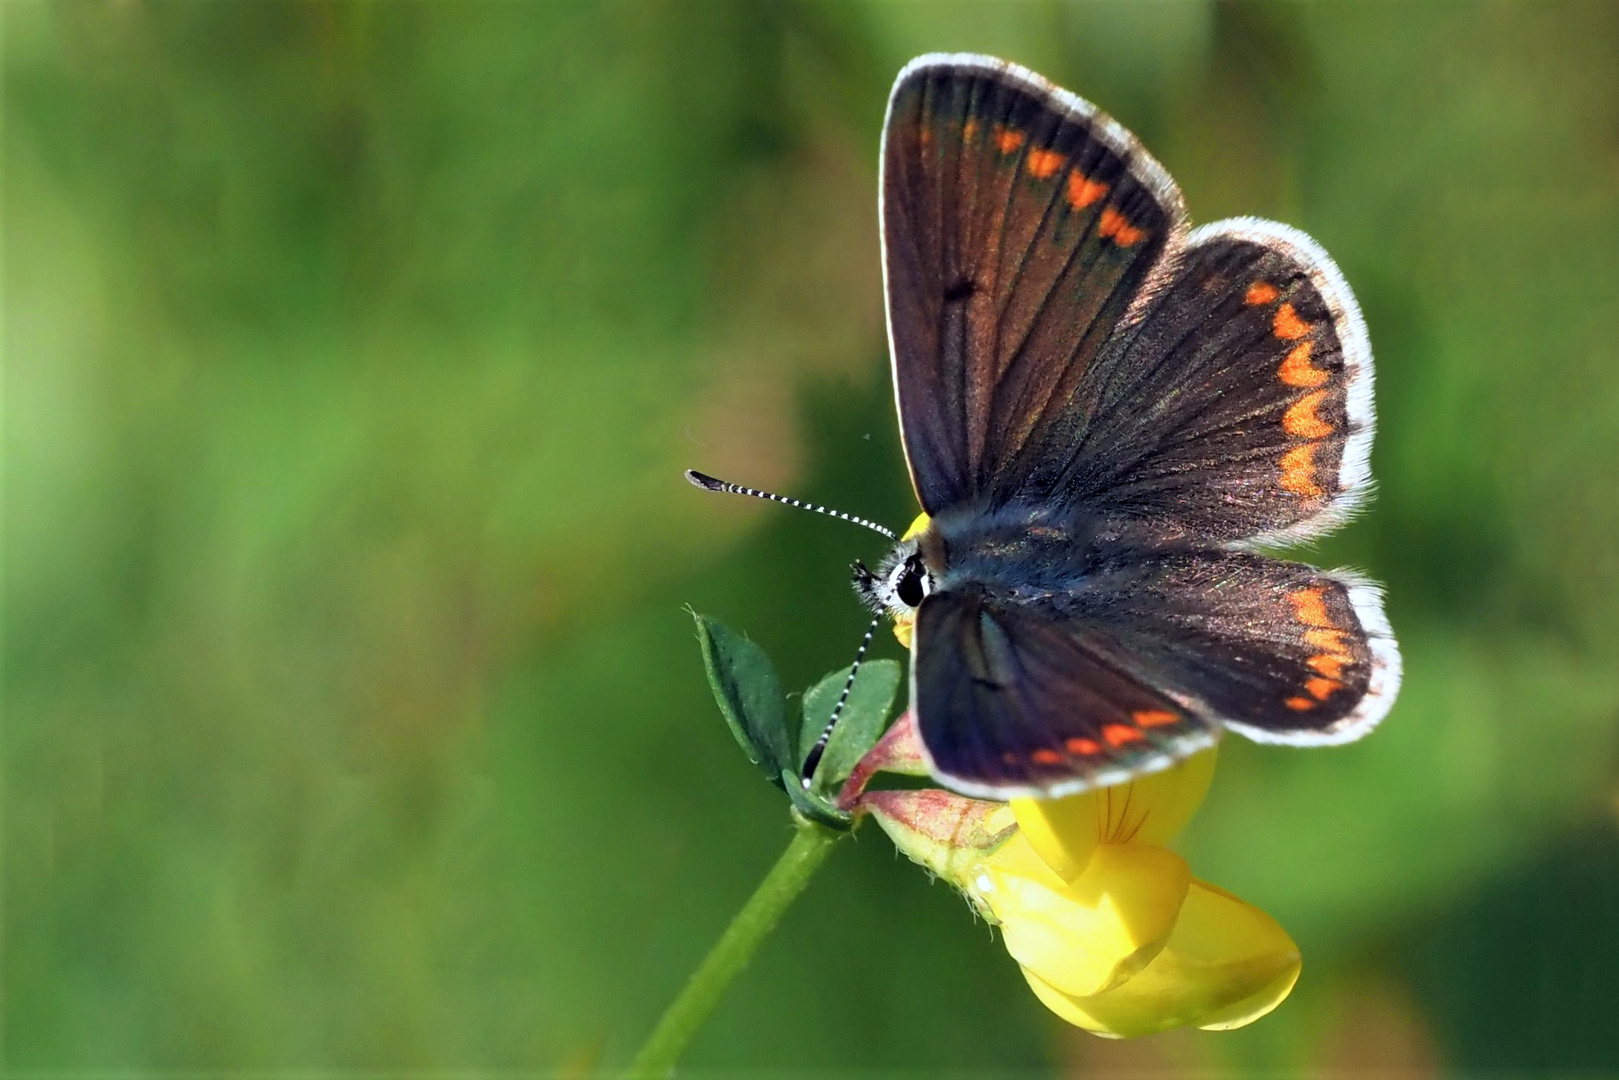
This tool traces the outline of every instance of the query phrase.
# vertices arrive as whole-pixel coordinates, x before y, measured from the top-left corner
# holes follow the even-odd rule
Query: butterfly
[[[925,527],[899,541],[873,572],[857,563],[854,587],[869,607],[913,628],[910,700],[929,766],[939,782],[968,795],[1056,797],[1162,769],[1234,732],[1260,742],[1312,747],[1362,737],[1388,713],[1400,686],[1401,660],[1376,584],[1358,575],[1280,559],[1267,550],[1325,534],[1348,518],[1369,494],[1373,366],[1365,325],[1341,272],[1309,236],[1280,223],[1242,216],[1192,229],[1176,182],[1129,132],[1090,103],[1011,63],[973,54],[928,54],[906,65],[893,85],[882,137],[879,202],[892,374],[905,454]]]

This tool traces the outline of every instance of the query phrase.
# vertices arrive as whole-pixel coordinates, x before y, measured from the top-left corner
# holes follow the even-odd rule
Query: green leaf
[[[794,809],[799,815],[839,831],[847,831],[853,828],[854,820],[853,815],[838,809],[820,790],[806,789],[802,786],[799,770],[783,770],[778,782],[787,794]]]
[[[817,773],[817,788],[828,789],[841,782],[876,741],[885,729],[902,676],[902,666],[896,660],[870,660],[861,667]],[[797,760],[802,762],[825,726],[849,676],[849,667],[826,676],[803,695],[803,721],[800,733]]]
[[[765,652],[757,645],[718,622],[694,613],[707,677],[721,712],[737,741],[753,764],[758,765],[771,781],[782,787],[782,771],[793,767],[792,737],[788,730],[786,701],[777,672]]]

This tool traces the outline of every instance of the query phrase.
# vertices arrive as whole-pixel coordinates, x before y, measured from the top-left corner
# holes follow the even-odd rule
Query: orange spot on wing
[[[1030,757],[1036,764],[1051,765],[1061,764],[1063,760],[1062,755],[1056,751],[1046,748],[1041,748],[1033,751]]]
[[[1146,728],[1169,725],[1177,722],[1178,718],[1175,713],[1162,710],[1141,710],[1132,713],[1132,718],[1139,726]]]
[[[1321,385],[1330,377],[1328,372],[1312,367],[1309,362],[1312,350],[1311,342],[1305,341],[1296,346],[1287,354],[1278,370],[1278,377],[1288,385],[1298,387],[1312,387]]]
[[[1101,744],[1089,739],[1076,737],[1067,740],[1065,745],[1070,752],[1077,755],[1094,755],[1101,752]]]
[[[1310,678],[1305,684],[1306,690],[1315,698],[1324,701],[1334,692],[1342,687],[1342,683],[1335,680],[1324,678]]]
[[[927,127],[923,127],[920,131],[918,137],[920,145],[925,149],[930,147],[932,142],[932,133],[931,129]]]
[[[1285,700],[1284,704],[1289,708],[1298,711],[1305,711],[1316,707],[1317,702],[1310,698],[1302,697],[1292,697]]]
[[[1090,180],[1076,169],[1069,174],[1067,199],[1076,210],[1090,205],[1103,197],[1109,189],[1109,184]]]
[[[1244,303],[1251,306],[1268,304],[1277,299],[1279,292],[1275,286],[1266,282],[1256,282],[1247,289],[1244,298]]]
[[[1306,336],[1310,331],[1309,324],[1300,319],[1291,303],[1284,303],[1278,308],[1273,320],[1273,330],[1276,337],[1285,340],[1295,340]]]
[[[1283,426],[1286,433],[1295,437],[1314,439],[1323,437],[1332,433],[1335,428],[1315,415],[1315,409],[1328,393],[1324,390],[1317,390],[1302,397],[1286,410],[1283,420]]]
[[[1310,657],[1306,662],[1309,667],[1327,678],[1341,680],[1344,666],[1349,660],[1345,657],[1338,655],[1322,653]]]
[[[1050,150],[1042,149],[1036,149],[1030,151],[1026,159],[1026,165],[1029,172],[1032,176],[1041,179],[1047,178],[1056,172],[1066,159],[1060,154]]]
[[[1025,136],[1023,132],[997,125],[993,133],[997,146],[1002,154],[1010,154],[1016,151],[1025,141]]]
[[[1108,724],[1102,730],[1102,736],[1110,744],[1117,747],[1129,742],[1143,740],[1145,737],[1139,729],[1128,725],[1120,724]]]
[[[1124,215],[1111,207],[1102,210],[1098,231],[1103,238],[1111,237],[1119,247],[1131,247],[1145,236],[1145,232],[1132,226]]]
[[[1334,629],[1312,629],[1305,631],[1303,636],[1306,643],[1316,648],[1321,649],[1331,656],[1347,663],[1353,659],[1345,642],[1344,632]]]
[[[1333,627],[1333,622],[1327,612],[1325,604],[1325,588],[1321,586],[1314,586],[1289,593],[1288,598],[1294,606],[1296,620],[1311,627]]]
[[[1315,468],[1313,459],[1318,443],[1307,443],[1286,452],[1279,460],[1282,472],[1279,484],[1286,491],[1303,496],[1316,497],[1325,493],[1314,481]]]
[[[977,136],[979,125],[976,118],[969,118],[963,126],[962,135],[964,141],[973,141]]]

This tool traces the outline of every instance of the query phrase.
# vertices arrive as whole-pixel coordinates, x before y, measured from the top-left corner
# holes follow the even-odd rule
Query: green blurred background
[[[890,79],[917,52],[988,51],[1025,63],[1104,106],[1140,134],[1182,184],[1196,220],[1253,212],[1297,224],[1323,241],[1362,298],[1379,364],[1375,508],[1307,557],[1380,577],[1408,660],[1403,698],[1373,739],[1316,753],[1228,742],[1211,800],[1183,846],[1197,872],[1275,913],[1302,945],[1306,974],[1291,1001],[1252,1029],[1107,1044],[1065,1028],[1037,1006],[994,936],[871,829],[836,854],[692,1047],[692,1070],[967,1071],[1619,1069],[1619,4],[1529,3],[315,3],[4,2],[4,1049],[9,1070],[587,1070],[623,1062],[789,835],[782,799],[743,762],[706,693],[685,603],[749,632],[797,687],[847,661],[864,626],[845,569],[882,543],[838,523],[693,491],[678,475],[688,465],[903,525],[915,512],[897,442],[885,356],[875,210],[876,139]]]

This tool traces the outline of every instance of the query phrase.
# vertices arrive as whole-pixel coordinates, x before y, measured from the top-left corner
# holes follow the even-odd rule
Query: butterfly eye
[[[899,600],[906,605],[913,608],[919,606],[925,595],[923,576],[924,572],[919,562],[913,560],[907,563],[905,571],[896,584],[896,594]]]

